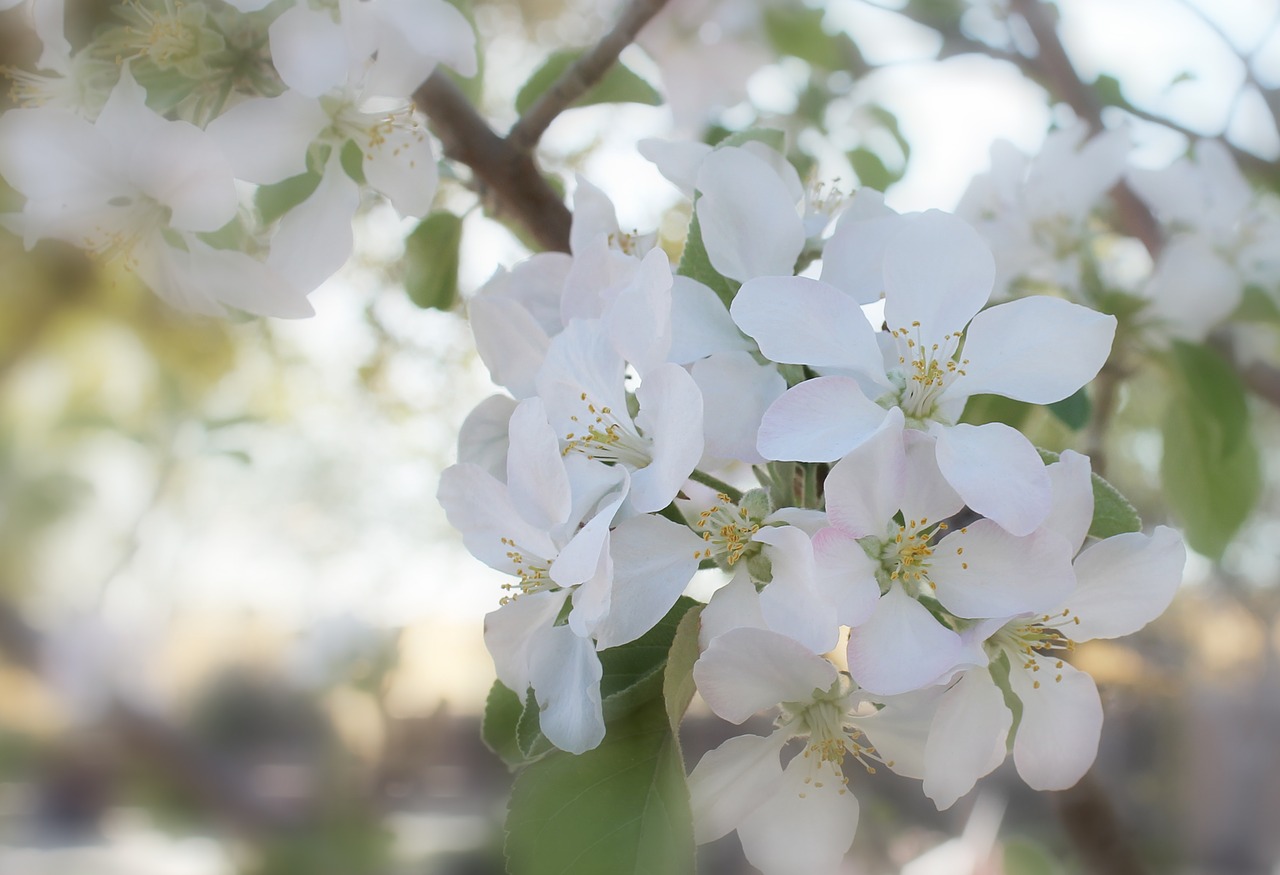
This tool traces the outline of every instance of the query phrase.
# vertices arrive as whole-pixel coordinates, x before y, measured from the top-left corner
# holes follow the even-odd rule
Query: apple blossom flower
[[[824,375],[792,387],[769,408],[762,420],[758,445],[765,458],[805,461],[834,461],[859,445],[883,423],[889,409],[900,409],[908,426],[934,436],[941,473],[970,507],[1017,535],[1027,535],[1043,521],[1050,504],[1049,485],[1038,454],[1022,434],[998,422],[979,426],[956,424],[966,402],[973,394],[990,393],[1042,405],[1064,399],[1094,377],[1109,355],[1116,319],[1059,299],[1040,296],[1012,301],[979,313],[990,294],[994,267],[990,252],[972,229],[955,217],[932,210],[904,222],[884,248],[885,318],[891,331],[877,337],[854,298],[821,281],[789,276],[759,277],[744,284],[733,301],[730,315],[772,361],[809,365]]]

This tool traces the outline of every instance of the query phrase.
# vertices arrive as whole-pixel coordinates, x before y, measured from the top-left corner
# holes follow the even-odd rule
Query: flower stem
[[[716,477],[696,469],[689,474],[689,479],[711,488],[727,496],[732,502],[736,503],[740,501],[743,495],[742,491],[735,488]]]

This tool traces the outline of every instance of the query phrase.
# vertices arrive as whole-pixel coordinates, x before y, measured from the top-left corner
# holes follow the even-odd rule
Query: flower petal
[[[715,591],[700,617],[699,646],[703,651],[714,638],[734,628],[746,627],[763,629],[767,627],[761,612],[758,593],[745,563],[741,563],[728,584]]]
[[[542,399],[534,397],[523,401],[516,407],[509,423],[509,451],[506,470],[506,480],[511,501],[523,518],[535,526],[549,530],[564,522],[570,513],[572,502],[569,481],[557,436],[548,423]]]
[[[815,564],[815,588],[835,610],[834,619],[840,625],[857,626],[867,621],[873,613],[880,596],[879,587],[875,577],[876,565],[857,542],[833,526],[817,531],[812,540]]]
[[[235,105],[212,121],[206,130],[222,150],[237,178],[258,184],[272,184],[305,172],[307,152],[312,143],[330,122],[319,101],[288,89],[277,97],[247,100]]]
[[[1010,675],[1010,687],[1022,702],[1023,711],[1013,747],[1014,758],[1019,774],[1035,790],[1061,790],[1072,786],[1083,776],[1095,759],[1103,720],[1102,707],[1095,684],[1089,675],[1064,662],[1059,669],[1033,673],[1015,666]]]
[[[804,645],[815,654],[822,654],[836,646],[839,638],[839,625],[830,606],[816,589],[813,550],[808,536],[801,530],[790,526],[762,528],[753,539],[767,545],[764,552],[772,562],[773,578],[760,594],[759,602],[761,613],[768,627]]]
[[[359,188],[335,162],[331,163],[315,191],[302,203],[285,213],[272,238],[267,263],[303,290],[313,291],[344,265],[354,249],[354,236],[352,224],[360,202]]]
[[[744,735],[731,738],[705,754],[690,774],[688,780],[696,843],[700,844],[716,840],[734,830],[750,812],[773,795],[782,775],[779,754],[789,735],[779,731],[768,736]]]
[[[1041,612],[1063,599],[1073,588],[1076,580],[1072,571],[1070,545],[1057,532],[1042,530],[1025,537],[1013,536],[990,520],[979,520],[958,531],[951,532],[934,546],[927,573],[938,599],[948,611],[961,618],[984,618],[1010,616],[1028,612]]]
[[[1069,636],[1079,642],[1096,638],[1116,638],[1134,633],[1161,614],[1171,602],[1181,581],[1187,552],[1179,532],[1161,525],[1149,536],[1138,533],[1120,534],[1093,544],[1078,557],[1075,564],[1078,586],[1063,602],[1064,608],[1079,618],[1079,623],[1064,629]]]
[[[317,98],[345,84],[348,76],[348,48],[342,27],[327,13],[313,10],[304,3],[290,7],[276,18],[268,29],[272,62],[284,83],[306,97]]]
[[[646,376],[636,392],[641,407],[635,423],[653,443],[651,463],[633,473],[631,501],[636,509],[645,512],[661,510],[672,500],[698,463],[704,451],[702,395],[694,379],[679,365],[667,364],[658,367]]]
[[[855,797],[829,769],[822,769],[809,781],[811,768],[803,756],[796,756],[788,765],[773,792],[739,823],[738,833],[746,858],[765,875],[827,875],[838,870],[854,839],[859,815],[859,806]]]
[[[760,424],[765,412],[786,390],[786,383],[773,364],[759,364],[748,352],[734,351],[712,355],[693,364],[691,374],[701,393],[704,409],[705,455],[714,460],[731,460],[760,465],[765,461],[756,447]]]
[[[609,613],[596,628],[597,645],[602,649],[620,645],[636,639],[655,626],[672,607],[697,570],[702,540],[686,528],[656,515],[641,515],[622,522],[610,535],[610,550],[614,563],[613,588]]]
[[[1091,468],[1088,457],[1070,450],[1065,450],[1058,461],[1047,466],[1047,472],[1050,478],[1053,497],[1052,508],[1041,528],[1061,534],[1071,547],[1073,556],[1078,553],[1092,524],[1094,509]]]
[[[605,732],[600,689],[602,667],[591,640],[576,635],[568,625],[543,628],[530,652],[530,678],[540,710],[539,723],[542,733],[561,750],[578,754],[594,748],[603,740]]]
[[[993,520],[1014,535],[1028,535],[1044,522],[1052,506],[1051,483],[1043,461],[1026,437],[1016,430],[1001,423],[990,423],[979,426],[963,424],[937,430],[937,461],[942,474],[973,510]]]
[[[930,730],[925,754],[924,793],[935,802],[939,810],[944,810],[972,789],[977,780],[992,771],[1004,761],[1007,752],[1006,740],[1012,721],[1012,715],[1004,701],[1003,695],[986,669],[975,669],[963,673],[942,698]]]
[[[530,648],[536,645],[538,633],[552,625],[559,613],[569,591],[532,593],[510,601],[486,615],[484,622],[484,641],[493,659],[498,679],[523,700],[530,682],[529,663]]]
[[[824,485],[827,511],[831,524],[851,538],[871,536],[882,538],[896,513],[901,509],[908,473],[903,431],[903,413],[898,407],[888,411],[879,427],[860,444],[852,449],[830,471]]]
[[[803,461],[835,461],[858,446],[880,427],[886,416],[886,410],[868,399],[854,378],[841,376],[828,376],[805,381],[790,389],[775,401],[762,417],[757,447],[765,459]]]
[[[852,630],[848,647],[848,662],[850,674],[861,687],[874,694],[891,695],[908,692],[929,685],[953,666],[961,650],[961,639],[955,632],[945,627],[921,604],[906,594],[897,583],[878,602],[873,616],[865,623]]]
[[[673,278],[671,322],[672,338],[669,360],[679,364],[686,364],[716,353],[753,349],[753,344],[740,332],[722,301],[709,287],[688,277],[677,276]]]
[[[704,158],[698,172],[697,186],[700,193],[695,208],[708,256],[715,269],[725,276],[742,281],[759,276],[791,276],[805,241],[805,232],[794,201],[785,184],[765,161],[742,148],[726,147],[714,151]]]
[[[808,701],[816,690],[827,691],[836,680],[837,670],[826,660],[814,654],[799,643],[774,631],[739,627],[714,638],[694,666],[693,674],[699,692],[714,712],[725,720],[739,724],[754,714],[783,702]]]

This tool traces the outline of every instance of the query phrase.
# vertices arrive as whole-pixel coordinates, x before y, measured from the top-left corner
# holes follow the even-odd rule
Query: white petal
[[[644,257],[630,282],[621,288],[604,315],[604,324],[619,352],[643,378],[649,371],[666,361],[672,340],[672,274],[665,251],[654,248]]]
[[[1013,747],[1014,759],[1019,773],[1029,786],[1038,790],[1061,790],[1072,786],[1083,776],[1095,759],[1103,720],[1102,707],[1095,684],[1090,676],[1065,663],[1057,669],[1052,661],[1041,659],[1042,670],[1034,673],[1015,666],[1010,675],[1011,687],[1022,703],[1023,711]]]
[[[1102,540],[1086,549],[1076,560],[1077,588],[1063,602],[1064,608],[1079,618],[1079,624],[1064,626],[1064,633],[1074,640],[1081,641],[1097,638],[1115,638],[1134,633],[1161,614],[1171,602],[1181,581],[1186,555],[1181,536],[1174,529],[1160,526],[1149,536],[1138,533],[1126,533]]]
[[[786,389],[786,383],[773,364],[760,365],[748,352],[734,351],[712,355],[693,364],[691,374],[701,393],[704,409],[705,456],[715,460],[732,460],[759,465],[765,461],[756,448],[760,424],[766,410]]]
[[[424,128],[416,124],[407,129],[398,127],[380,134],[377,138],[361,143],[364,154],[363,168],[368,184],[387,197],[402,216],[424,217],[430,210],[438,184],[438,171],[434,154]]]
[[[789,737],[784,732],[776,732],[768,736],[744,735],[731,738],[704,755],[690,774],[688,779],[696,842],[700,844],[718,839],[736,828],[751,811],[773,795],[782,775],[779,753]]]
[[[174,228],[189,231],[216,231],[234,218],[238,207],[238,199],[231,168],[215,142],[207,133],[185,122],[175,121],[165,123],[144,140],[137,142],[130,155],[130,178],[148,195],[171,210],[170,223]]]
[[[610,535],[610,552],[614,561],[614,580],[609,614],[595,630],[600,649],[627,643],[649,631],[673,606],[697,569],[702,541],[687,528],[655,515],[641,515],[621,523]]]
[[[821,280],[852,296],[859,304],[868,304],[881,298],[884,292],[884,253],[886,245],[903,226],[915,218],[900,216],[884,207],[884,214],[870,217],[862,216],[850,209],[842,215],[823,251]],[[866,200],[868,194],[876,195],[880,194],[864,187],[854,197],[853,205]],[[882,196],[879,202],[883,208]]]
[[[906,469],[905,486],[902,492],[900,508],[906,520],[913,520],[926,525],[922,520],[928,520],[930,524],[943,520],[959,511],[964,505],[964,501],[943,476],[937,462],[936,439],[932,436],[914,429],[906,429],[903,434],[906,451]]]
[[[891,328],[910,327],[919,321],[921,342],[925,345],[942,342],[944,334],[959,332],[986,302],[991,293],[995,275],[994,260],[987,245],[973,228],[955,216],[931,210],[905,224],[886,246],[884,258],[885,286],[885,319]]]
[[[928,573],[938,599],[952,614],[964,618],[980,618],[1010,616],[1026,612],[1041,612],[1063,599],[1073,588],[1075,580],[1071,567],[1071,548],[1064,538],[1052,531],[1039,531],[1025,537],[1013,536],[990,520],[979,520],[962,530],[950,532],[933,548]]]
[[[695,665],[693,673],[699,693],[715,713],[728,721],[740,724],[754,714],[783,702],[804,702],[811,699],[815,690],[827,691],[836,680],[836,669],[827,661],[786,636],[765,629],[739,628],[728,631],[712,640]]]
[[[931,728],[925,754],[924,793],[935,802],[939,810],[947,809],[971,789],[978,779],[992,771],[1005,760],[1007,736],[1012,723],[1012,715],[1004,702],[1003,695],[986,669],[975,669],[963,673],[942,698]]]
[[[497,478],[505,477],[507,455],[509,447],[508,431],[510,418],[516,406],[516,401],[507,396],[495,394],[481,402],[465,418],[459,430],[457,452],[459,462],[476,464]]]
[[[1162,251],[1154,272],[1143,293],[1152,301],[1147,311],[1171,336],[1196,342],[1202,341],[1214,327],[1228,317],[1239,304],[1242,294],[1242,283],[1238,271],[1213,250],[1210,241],[1199,236],[1186,235],[1177,237]]]
[[[882,356],[870,324],[855,299],[830,286],[807,277],[759,277],[744,283],[733,300],[730,313],[741,329],[757,341],[763,354],[774,362],[804,364],[851,371],[887,388]]]
[[[1059,461],[1047,466],[1053,494],[1052,508],[1043,525],[1044,529],[1055,532],[1063,537],[1072,548],[1073,555],[1079,551],[1091,526],[1094,510],[1091,469],[1088,457],[1067,449],[1061,455]]]
[[[930,684],[953,666],[961,649],[961,641],[958,635],[935,619],[924,606],[904,593],[900,585],[894,584],[878,602],[873,616],[865,623],[852,630],[848,648],[849,673],[857,683],[871,693],[887,695],[909,692]]]
[[[522,517],[535,526],[550,530],[568,519],[572,504],[570,486],[557,436],[547,422],[545,408],[541,400],[535,397],[522,401],[512,414],[509,425],[509,451],[506,480],[512,504],[519,509]]]
[[[925,773],[925,751],[934,715],[947,688],[941,686],[932,686],[900,695],[876,698],[876,702],[885,706],[867,716],[855,718],[852,722],[865,734],[887,766],[897,774],[918,779],[923,778]]]
[[[468,304],[468,314],[475,340],[477,351],[495,383],[508,389],[517,397],[526,397],[536,392],[535,378],[547,354],[550,341],[546,333],[524,306],[516,301],[495,295],[477,295]]]
[[[601,236],[607,240],[620,233],[616,210],[611,200],[602,190],[580,175],[576,179],[576,187],[574,195],[574,208],[570,239],[571,251],[576,255],[581,253],[590,245],[596,243]]]
[[[300,318],[313,315],[314,311],[306,297],[306,290],[300,288],[267,265],[242,252],[231,250],[216,250],[188,237],[190,273],[185,280],[194,293],[256,315],[284,318]]]
[[[556,549],[546,533],[523,520],[510,501],[505,485],[477,465],[457,464],[442,472],[437,498],[451,524],[462,533],[467,548],[474,556],[497,570],[515,573],[509,554],[514,548],[504,541],[514,541],[516,550],[537,558],[554,558]]]
[[[715,591],[700,617],[699,646],[704,650],[714,638],[734,628],[745,627],[767,629],[760,607],[759,595],[748,571],[742,562],[728,584]]]
[[[893,517],[901,508],[908,473],[903,431],[903,414],[899,408],[891,408],[877,429],[859,445],[850,450],[831,470],[825,482],[826,507],[831,524],[851,538],[870,536],[882,538]]]
[[[765,875],[828,875],[837,871],[855,836],[860,807],[855,797],[829,769],[820,770],[811,783],[805,782],[810,772],[804,756],[796,756],[788,765],[771,795],[740,822],[738,833],[746,858]]]
[[[669,364],[658,367],[646,376],[636,392],[641,407],[636,423],[653,442],[651,463],[633,474],[631,499],[636,509],[645,512],[661,510],[673,499],[701,458],[704,449],[702,396],[693,378],[678,365]]]
[[[469,22],[457,8],[443,0],[379,0],[373,6],[374,13],[380,17],[388,28],[401,36],[421,56],[449,64],[463,77],[472,77],[477,71],[475,48],[475,34]]]
[[[647,138],[637,141],[637,149],[644,158],[654,164],[658,171],[688,198],[694,199],[697,173],[704,158],[711,153],[713,147],[704,143]]]
[[[716,150],[704,159],[698,172],[697,185],[701,195],[695,206],[705,247],[712,265],[725,276],[742,281],[758,276],[791,274],[805,243],[805,232],[793,200],[784,183],[766,162],[746,150],[730,147]]]
[[[1108,358],[1117,323],[1114,317],[1054,297],[1034,296],[1001,304],[975,315],[964,340],[965,375],[957,379],[953,389],[968,394],[991,393],[1039,405],[1061,401],[1092,380]]]
[[[354,235],[352,225],[360,200],[359,188],[335,162],[331,162],[317,188],[305,201],[284,214],[272,238],[268,264],[303,290],[314,290],[344,265],[354,249]]]
[[[305,172],[308,148],[330,121],[318,101],[289,90],[276,97],[247,100],[235,105],[212,121],[206,130],[222,150],[237,178],[259,184],[272,184]]]
[[[839,626],[831,606],[816,589],[813,550],[808,536],[796,527],[763,527],[753,539],[768,545],[763,552],[772,562],[773,578],[760,594],[759,601],[761,613],[768,627],[804,645],[815,654],[822,654],[834,648],[839,638]]]
[[[963,424],[937,430],[937,461],[942,474],[973,510],[995,521],[1012,534],[1027,535],[1043,523],[1052,505],[1051,484],[1042,459],[1024,435],[1001,422],[977,426]]]
[[[834,618],[839,625],[858,626],[870,618],[881,594],[875,577],[876,565],[857,542],[834,527],[828,527],[816,532],[812,540],[815,564],[815,587],[825,600],[835,608]]]
[[[530,682],[529,665],[530,647],[536,644],[538,634],[553,624],[567,596],[568,591],[535,593],[517,598],[486,615],[484,622],[484,641],[493,659],[498,679],[523,700]]]
[[[834,461],[849,452],[870,436],[884,421],[887,412],[865,396],[857,381],[850,377],[830,376],[808,380],[790,389],[771,405],[762,419],[757,448],[766,459],[804,461]]]
[[[687,277],[677,276],[673,278],[671,323],[672,337],[669,360],[679,364],[686,364],[716,353],[753,349],[753,344],[738,329],[721,300],[709,287]]]
[[[599,686],[602,668],[594,647],[589,640],[578,636],[566,625],[545,629],[530,651],[530,678],[540,710],[540,729],[547,738],[560,749],[577,754],[595,748],[603,739],[605,731]]]
[[[346,83],[348,74],[348,48],[342,28],[325,12],[314,11],[305,4],[298,4],[289,8],[273,21],[268,30],[272,62],[283,81],[291,88],[308,97],[316,98]]]

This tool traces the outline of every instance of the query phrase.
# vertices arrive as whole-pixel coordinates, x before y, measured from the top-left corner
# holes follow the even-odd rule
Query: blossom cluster
[[[411,94],[439,61],[468,76],[475,72],[474,34],[464,16],[444,0],[343,0],[321,3],[255,0],[139,0],[112,7],[113,22],[98,29],[88,43],[74,48],[65,34],[63,0],[28,0],[29,14],[43,49],[34,71],[9,70],[17,107],[0,115],[0,176],[26,200],[20,212],[3,221],[31,245],[43,238],[63,239],[133,273],[163,298],[182,309],[220,316],[231,310],[282,317],[309,316],[308,294],[346,262],[353,248],[351,223],[365,185],[388,197],[402,215],[422,216],[429,210],[437,183],[436,161],[425,130],[414,112]]]
[[[701,612],[696,688],[715,714],[738,725],[764,710],[777,715],[770,735],[738,735],[705,756],[689,775],[697,839],[708,842],[736,829],[749,859],[768,874],[834,870],[852,841],[859,811],[846,769],[884,767],[917,779],[940,809],[951,805],[1012,752],[1019,773],[1035,789],[1061,789],[1076,782],[1095,757],[1103,715],[1096,685],[1069,661],[1077,642],[1131,634],[1162,612],[1174,596],[1186,557],[1180,535],[1165,527],[1090,540],[1095,483],[1087,457],[1067,451],[1049,465],[1023,434],[1005,425],[960,423],[967,398],[989,393],[1041,405],[1063,400],[1094,379],[1110,353],[1116,318],[1059,298],[1032,295],[989,307],[997,262],[973,227],[946,213],[898,214],[866,188],[847,202],[804,184],[783,157],[760,141],[715,147],[648,141],[641,148],[694,203],[689,247],[703,247],[710,267],[697,278],[678,274],[653,239],[621,232],[609,199],[583,179],[578,181],[571,254],[541,254],[495,277],[469,303],[478,348],[495,381],[509,392],[481,403],[462,428],[458,464],[444,472],[438,498],[475,557],[512,576],[504,602],[486,620],[485,637],[503,685],[536,701],[543,734],[560,749],[580,754],[605,737],[599,651],[635,641],[666,615],[700,569],[727,578]]]

